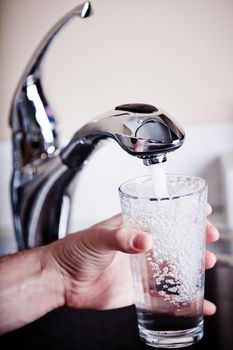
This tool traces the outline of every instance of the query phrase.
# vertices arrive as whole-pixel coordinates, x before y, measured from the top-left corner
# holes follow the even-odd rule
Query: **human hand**
[[[134,300],[132,281],[128,254],[135,254],[145,252],[151,248],[151,237],[146,233],[124,227],[122,220],[122,216],[120,214],[93,226],[87,230],[72,234],[62,240],[57,241],[50,245],[49,252],[53,262],[51,267],[56,269],[64,282],[64,292],[65,304],[70,307],[81,308],[107,309],[120,307],[132,304]],[[207,220],[206,231],[206,241],[209,243],[218,239],[219,234],[215,227]],[[206,255],[205,264],[207,269],[213,267],[216,261],[215,255],[207,250]],[[215,312],[216,308],[214,304],[206,300],[204,302],[204,315],[211,315]],[[207,216],[211,213],[210,205],[207,210]]]

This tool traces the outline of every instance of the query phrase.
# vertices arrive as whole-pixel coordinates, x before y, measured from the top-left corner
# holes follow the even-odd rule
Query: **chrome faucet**
[[[125,104],[118,107],[93,120],[77,131],[68,144],[63,148],[59,148],[57,137],[55,120],[42,88],[41,79],[41,64],[45,54],[54,37],[67,22],[76,16],[84,19],[91,14],[90,2],[86,2],[72,10],[54,25],[39,46],[29,63],[20,81],[13,99],[10,120],[12,130],[13,152],[13,169],[11,183],[11,199],[15,232],[19,250],[46,244],[62,237],[66,234],[71,204],[71,186],[74,179],[100,140],[107,138],[113,138],[128,153],[143,159],[143,162],[147,165],[165,161],[167,153],[175,150],[181,146],[184,140],[184,131],[182,127],[164,112],[154,106],[146,104]]]

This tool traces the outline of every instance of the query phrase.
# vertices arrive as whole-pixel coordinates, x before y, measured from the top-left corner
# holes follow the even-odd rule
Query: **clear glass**
[[[142,254],[130,255],[132,274],[135,292],[135,299],[140,337],[147,344],[154,347],[176,348],[190,345],[202,338],[203,334],[204,265],[206,207],[207,201],[207,183],[201,178],[182,175],[167,175],[167,182],[169,198],[154,199],[152,182],[150,177],[140,177],[129,181],[121,185],[119,189],[123,219],[126,226],[142,230],[150,233],[153,242],[151,250]]]

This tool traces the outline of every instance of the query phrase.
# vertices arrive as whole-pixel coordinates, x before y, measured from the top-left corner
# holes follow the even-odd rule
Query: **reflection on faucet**
[[[136,140],[135,146],[134,150],[136,151],[134,152],[143,152],[143,151],[145,144],[146,141],[142,139],[137,139],[139,140]]]
[[[71,206],[71,193],[70,188],[73,180],[99,141],[109,137],[114,139],[128,153],[143,159],[145,164],[157,163],[166,160],[166,154],[177,149],[182,145],[184,138],[184,131],[179,125],[162,111],[152,105],[140,104],[132,104],[122,105],[92,121],[76,132],[68,144],[61,150],[58,145],[55,120],[43,91],[41,80],[41,64],[48,47],[59,30],[74,16],[85,18],[90,15],[90,3],[86,2],[68,13],[52,28],[36,51],[29,63],[17,88],[12,104],[10,124],[12,128],[13,150],[13,169],[11,185],[11,195],[14,224],[18,245],[20,250],[49,243],[65,235]]]

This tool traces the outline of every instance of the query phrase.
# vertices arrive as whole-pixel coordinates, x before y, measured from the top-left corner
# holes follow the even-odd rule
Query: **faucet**
[[[185,134],[183,129],[175,120],[160,109],[152,105],[139,103],[121,105],[106,113],[92,120],[77,131],[65,147],[59,147],[55,119],[49,104],[44,93],[41,81],[41,67],[46,52],[57,33],[72,19],[76,17],[83,19],[91,15],[91,3],[87,1],[72,10],[63,17],[52,27],[36,50],[24,72],[17,87],[12,103],[10,115],[10,125],[12,129],[12,141],[13,169],[11,179],[11,200],[14,226],[18,249],[21,250],[46,244],[65,236],[67,232],[72,199],[72,193],[71,188],[75,177],[80,171],[100,140],[112,138],[128,153],[142,159],[145,165],[155,164],[165,161],[167,153],[175,150],[181,146],[184,140]]]

